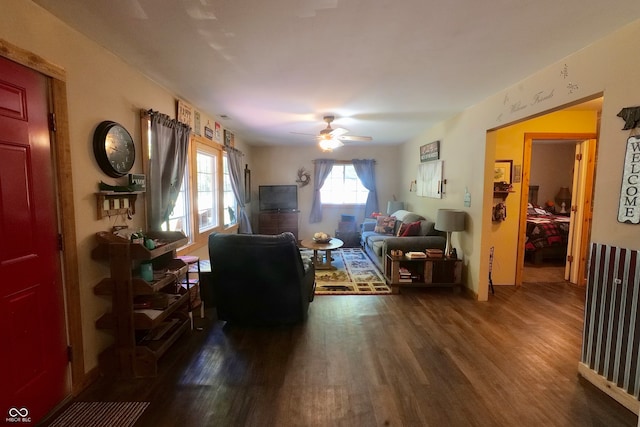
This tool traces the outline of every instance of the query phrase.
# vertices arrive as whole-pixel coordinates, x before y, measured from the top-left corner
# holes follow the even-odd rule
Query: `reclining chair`
[[[306,320],[309,304],[314,299],[315,285],[315,270],[312,261],[303,262],[293,233],[286,232],[279,235],[222,234],[216,233],[210,235],[208,245],[211,267],[211,285],[219,319],[234,324],[259,326],[270,325],[292,324]]]

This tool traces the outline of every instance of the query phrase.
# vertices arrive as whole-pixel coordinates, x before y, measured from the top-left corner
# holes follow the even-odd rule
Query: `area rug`
[[[74,402],[48,426],[53,427],[126,427],[133,426],[151,402]]]
[[[331,264],[338,268],[334,270],[316,270],[316,295],[378,295],[391,294],[391,289],[387,285],[383,276],[374,264],[360,248],[342,248],[331,252],[333,260]],[[313,255],[313,250],[303,250],[302,254],[309,257]]]

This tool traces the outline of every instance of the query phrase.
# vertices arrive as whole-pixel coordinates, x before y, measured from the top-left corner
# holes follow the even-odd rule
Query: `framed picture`
[[[230,147],[234,147],[234,134],[230,131],[225,129],[224,132],[224,145]]]
[[[195,134],[199,136],[201,135],[201,116],[199,111],[195,110],[194,111],[194,118],[193,129]]]
[[[189,104],[181,100],[177,100],[177,119],[178,121],[187,125],[193,128],[193,107]]]
[[[207,139],[212,140],[213,140],[213,135],[214,135],[213,131],[214,130],[209,127],[209,124],[208,124],[204,126],[204,135]]]
[[[420,161],[423,162],[437,160],[439,159],[439,155],[440,141],[436,141],[420,146]]]
[[[217,122],[216,121],[214,126],[215,130],[215,134],[214,132],[215,141],[220,142],[221,142],[221,125]]]
[[[512,168],[513,160],[497,160],[495,161],[493,182],[505,182],[508,184],[512,184]]]

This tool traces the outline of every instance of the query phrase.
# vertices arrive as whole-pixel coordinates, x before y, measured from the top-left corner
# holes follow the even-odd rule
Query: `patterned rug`
[[[133,426],[149,404],[149,402],[76,402],[71,404],[68,408],[51,423],[49,427],[126,427]]]
[[[332,265],[336,266],[337,270],[316,270],[316,295],[370,295],[391,294],[391,290],[387,285],[383,276],[374,264],[360,248],[340,248],[342,249],[332,251],[333,260]],[[302,255],[311,257],[313,254],[313,250],[303,250]]]

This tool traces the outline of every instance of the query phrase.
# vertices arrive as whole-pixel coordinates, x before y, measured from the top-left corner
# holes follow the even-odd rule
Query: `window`
[[[360,204],[365,205],[369,191],[364,187],[358,177],[352,164],[334,164],[330,173],[320,190],[321,194],[321,200],[323,204]]]
[[[197,220],[199,233],[202,233],[218,225],[218,199],[217,195],[218,191],[217,186],[218,155],[214,151],[203,146],[199,146],[196,156],[196,171],[197,193]]]
[[[221,145],[202,137],[192,135],[189,148],[189,158],[178,197],[167,222],[162,225],[162,229],[166,231],[182,231],[188,238],[188,244],[182,250],[189,247],[188,251],[207,245],[208,237],[212,232],[223,231],[237,226],[237,206],[231,186],[228,158]],[[146,159],[149,159],[150,123],[149,117],[142,117],[142,126],[148,130],[142,134],[146,137],[146,144],[143,144]],[[145,160],[144,168],[149,167]]]
[[[190,203],[189,190],[189,169],[187,165],[181,187],[174,207],[169,217],[169,221],[164,223],[162,227],[163,231],[180,231],[189,237],[189,243],[193,242],[192,241],[190,229],[190,223],[188,215]]]

